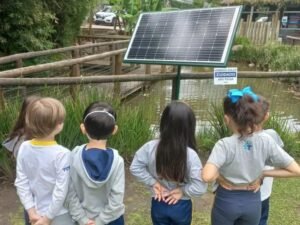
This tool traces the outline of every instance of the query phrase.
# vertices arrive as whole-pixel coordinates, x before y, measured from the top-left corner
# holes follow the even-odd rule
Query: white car
[[[261,17],[257,19],[256,22],[267,22],[268,21],[268,17]]]
[[[104,24],[114,25],[116,19],[116,15],[115,12],[113,12],[112,6],[105,6],[102,10],[96,13],[94,17],[94,23],[97,24],[101,24],[106,23]]]

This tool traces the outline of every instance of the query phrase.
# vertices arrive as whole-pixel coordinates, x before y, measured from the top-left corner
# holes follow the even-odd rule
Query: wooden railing
[[[116,41],[79,45],[42,51],[23,53],[12,55],[0,58],[0,65],[11,63],[15,63],[16,68],[0,72],[0,78],[21,78],[30,74],[41,72],[56,70],[63,68],[68,68],[70,77],[66,78],[68,79],[82,76],[81,75],[80,66],[83,63],[106,58],[110,58],[110,63],[112,74],[121,74],[122,64],[122,55],[126,50],[126,48],[120,48],[121,45],[127,45],[129,41],[127,40],[120,40]],[[29,59],[56,54],[60,53],[70,53],[70,58],[59,61],[31,66],[23,67],[23,63],[25,59]],[[0,107],[3,108],[5,107],[5,101],[4,94],[2,89],[0,89]],[[92,55],[85,56],[81,57],[81,50],[85,49],[92,49]],[[70,89],[71,96],[76,97],[77,86],[71,86]],[[108,47],[108,52],[97,53],[98,48],[104,46]]]

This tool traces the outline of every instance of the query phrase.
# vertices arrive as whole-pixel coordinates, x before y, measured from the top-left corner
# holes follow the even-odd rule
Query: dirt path
[[[16,194],[16,191],[13,185],[14,184],[9,184],[3,183],[5,184],[0,184],[0,224],[3,225],[10,225],[9,221],[11,217],[15,213],[18,211],[20,204]]]
[[[125,196],[126,214],[125,212],[126,220],[126,224],[131,225],[136,225],[147,224],[143,221],[150,221],[150,193],[146,187],[140,183],[139,184],[129,172],[127,167],[126,169],[126,187]],[[0,189],[0,225],[17,225],[22,224],[22,210],[21,205],[19,201],[13,184],[1,184]],[[213,195],[209,193],[198,199],[198,198],[194,200],[194,211],[209,211],[211,207]]]

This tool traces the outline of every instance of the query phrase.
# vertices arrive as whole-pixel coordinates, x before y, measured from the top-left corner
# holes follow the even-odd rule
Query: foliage
[[[232,53],[231,60],[241,63],[254,63],[259,69],[276,71],[295,70],[300,70],[300,63],[299,59],[300,55],[300,48],[297,46],[293,46],[275,43],[269,43],[263,46],[255,46],[252,44],[245,38],[238,37],[235,44],[240,44],[244,46],[239,50]]]
[[[204,3],[204,1],[202,0],[194,0],[193,3],[193,4],[186,3],[182,1],[171,0],[170,2],[170,6],[175,8],[182,9],[199,8],[203,7]]]
[[[208,119],[210,126],[209,128],[205,128],[204,131],[201,132],[197,135],[198,137],[200,149],[204,151],[210,151],[218,140],[224,137],[232,135],[229,129],[226,125],[224,121],[224,114],[222,106],[215,103],[216,104],[212,104],[212,106],[210,110],[209,111],[209,119]]]
[[[155,112],[149,109],[149,105],[130,106],[121,105],[120,109],[121,113],[119,113],[118,119],[117,123],[119,127],[118,133],[110,139],[110,143],[114,148],[118,149],[121,154],[127,158],[131,158],[134,154],[146,141],[150,140],[153,135],[150,129],[151,125],[150,120],[151,115]]]
[[[118,16],[122,18],[122,20],[124,23],[125,27],[125,31],[130,34],[131,34],[134,28],[138,18],[141,12],[157,11],[161,11],[162,9],[163,1],[157,0],[111,0],[110,3],[114,5],[115,11],[118,12]]]
[[[215,143],[221,138],[230,136],[231,132],[227,127],[223,119],[224,117],[224,113],[221,105],[213,104],[211,111],[209,113],[209,119],[210,127],[205,129],[204,131],[199,133],[197,138],[200,145],[200,149],[204,151],[211,151]],[[300,157],[300,150],[299,133],[292,132],[288,126],[287,120],[275,114],[271,116],[264,126],[264,129],[274,129],[280,136],[284,143],[284,149],[290,154],[295,157]]]
[[[282,118],[275,114],[276,115],[271,116],[264,126],[266,130],[267,129],[274,129],[278,133],[282,140],[284,144],[284,148],[287,152],[295,157],[299,158],[300,156],[300,147],[299,136],[300,132],[296,133],[292,132],[291,131],[288,125],[288,121],[286,119]]]
[[[50,37],[55,33],[52,23],[54,23],[55,15],[51,12],[47,10],[41,1],[27,0],[26,1],[20,0],[11,1],[9,0],[3,0],[0,5],[0,52],[6,55],[11,54],[17,52],[22,52],[36,50],[41,50],[53,47],[53,44]]]
[[[73,44],[77,36],[80,31],[80,27],[82,23],[88,14],[90,9],[95,6],[97,0],[65,0],[61,1],[55,0],[44,0],[44,4],[46,5],[48,10],[55,16],[55,23],[52,23],[53,27],[56,31],[52,38],[54,43],[59,46],[64,46],[68,45]]]
[[[13,1],[7,0],[3,0],[0,5],[0,55],[7,55],[15,53],[48,49],[57,46],[69,45],[73,43],[80,29],[82,23],[88,13],[89,9],[94,5],[97,0],[60,0],[44,0],[40,1],[30,0],[17,0]]]
[[[98,101],[108,102],[113,105],[117,113],[117,123],[119,127],[119,130],[117,134],[109,139],[109,146],[110,146],[118,150],[125,157],[131,157],[140,146],[152,138],[152,135],[150,119],[155,113],[150,106],[153,104],[142,103],[137,106],[127,105],[121,104],[119,100],[93,89],[85,89],[77,95],[80,96],[75,100],[73,100],[69,97],[65,97],[66,93],[60,88],[55,89],[51,88],[40,94],[42,96],[49,96],[61,99],[66,109],[67,115],[64,124],[64,128],[57,138],[58,142],[70,149],[87,142],[87,140],[85,136],[81,134],[79,127],[82,120],[82,116],[85,109],[91,102]],[[0,112],[0,140],[4,140],[7,136],[17,117],[19,112],[21,102],[21,98],[19,97],[12,100],[10,100],[5,109]],[[9,152],[0,147],[0,177],[4,175],[8,179],[12,180],[14,176],[14,170],[15,164]]]

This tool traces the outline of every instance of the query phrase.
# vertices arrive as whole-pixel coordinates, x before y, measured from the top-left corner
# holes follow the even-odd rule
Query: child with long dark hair
[[[190,225],[192,218],[192,205],[191,198],[200,196],[206,192],[207,186],[198,175],[202,169],[202,165],[197,153],[195,137],[196,119],[192,110],[186,103],[175,101],[169,104],[163,111],[160,123],[160,138],[149,142],[143,145],[136,153],[130,168],[131,173],[141,182],[152,188],[152,199],[151,214],[153,225]]]
[[[216,188],[216,194],[211,216],[212,225],[258,225],[261,217],[261,200],[260,191],[254,192],[250,187],[260,181],[262,175],[269,176],[279,177],[300,176],[300,168],[293,158],[286,153],[267,133],[260,129],[258,129],[258,125],[263,121],[264,115],[261,98],[252,91],[250,87],[247,87],[242,90],[234,89],[229,90],[223,104],[226,124],[234,134],[229,137],[223,138],[216,143],[203,170],[202,177],[205,182],[214,182],[220,175],[232,184],[234,188],[231,191],[221,185]],[[265,164],[283,169],[264,171]]]

